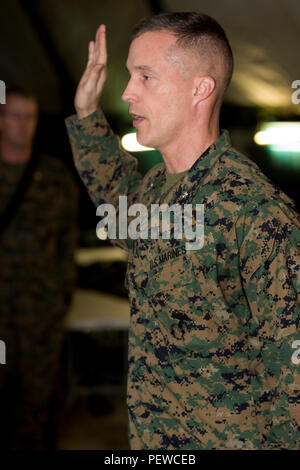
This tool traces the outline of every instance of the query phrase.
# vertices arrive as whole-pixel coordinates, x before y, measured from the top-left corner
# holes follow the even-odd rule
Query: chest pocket
[[[150,267],[148,278],[147,286],[145,291],[149,301],[157,325],[164,339],[165,346],[168,353],[169,362],[176,362],[183,359],[192,353],[196,351],[199,346],[199,333],[202,329],[201,320],[201,311],[197,307],[198,302],[196,302],[198,286],[193,267],[191,252],[185,250],[182,245],[174,250],[167,250],[158,255],[150,258]]]

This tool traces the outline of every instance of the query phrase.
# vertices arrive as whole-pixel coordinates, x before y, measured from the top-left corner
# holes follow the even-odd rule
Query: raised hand
[[[80,119],[87,116],[95,111],[99,102],[100,98],[106,78],[107,73],[106,70],[107,61],[106,38],[105,25],[101,24],[98,28],[96,34],[95,41],[90,41],[89,46],[89,52],[87,65],[85,70],[78,85],[75,97],[74,103],[78,118]]]

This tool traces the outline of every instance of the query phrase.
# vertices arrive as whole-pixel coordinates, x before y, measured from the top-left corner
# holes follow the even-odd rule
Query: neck
[[[165,162],[167,173],[179,173],[190,169],[198,158],[204,153],[204,151],[218,139],[220,134],[219,127],[219,115],[215,114],[216,115],[209,120],[205,119],[195,121],[194,125],[189,125],[187,129],[183,129],[177,139],[164,148],[159,149]]]
[[[4,140],[0,141],[0,154],[3,161],[8,163],[17,164],[25,163],[29,161],[32,155],[32,145],[30,144],[27,146],[20,146],[14,145]]]

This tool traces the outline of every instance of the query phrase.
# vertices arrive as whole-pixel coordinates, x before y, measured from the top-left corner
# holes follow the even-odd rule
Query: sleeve
[[[70,117],[66,119],[66,125],[74,158],[74,162],[78,172],[90,196],[96,207],[102,204],[109,204],[115,207],[117,221],[116,225],[118,228],[119,212],[119,196],[127,196],[127,207],[137,201],[140,186],[143,179],[142,175],[137,171],[137,159],[120,148],[119,140],[117,136],[113,134],[107,122],[101,109],[99,107],[94,113],[82,119],[78,120],[76,115]],[[108,241],[128,251],[129,241],[117,238]]]
[[[76,284],[77,276],[77,272],[75,262],[75,251],[78,245],[79,235],[77,220],[79,195],[78,190],[71,176],[65,167],[62,176],[62,203],[61,220],[59,229],[57,257],[58,261],[58,271],[60,278],[60,286],[65,308],[68,308],[70,303],[72,294]]]
[[[300,340],[300,218],[296,213],[291,219],[281,213],[261,214],[257,211],[255,216],[244,217],[240,229],[243,240],[240,249],[240,272],[251,315],[249,321],[249,342],[251,346],[249,352],[252,385],[259,433],[263,436],[263,449],[300,449],[300,360],[298,356]]]

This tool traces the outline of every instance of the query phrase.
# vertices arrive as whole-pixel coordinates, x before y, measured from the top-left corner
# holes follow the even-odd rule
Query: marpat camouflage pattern
[[[300,449],[300,366],[292,362],[293,342],[300,339],[299,321],[300,305],[300,219],[293,201],[265,176],[253,161],[232,148],[228,132],[223,130],[218,140],[204,152],[185,175],[166,194],[162,194],[166,171],[164,162],[157,165],[143,177],[136,171],[138,161],[120,148],[118,139],[112,132],[102,112],[98,110],[79,121],[74,115],[67,119],[66,123],[77,169],[95,205],[111,202],[117,209],[119,195],[128,195],[128,205],[138,202],[150,207],[154,203],[204,204],[204,245],[202,249],[186,251],[184,239],[164,239],[110,240],[116,245],[128,251],[128,265],[126,279],[131,305],[131,323],[129,335],[129,366],[127,400],[129,413],[131,449]]]

